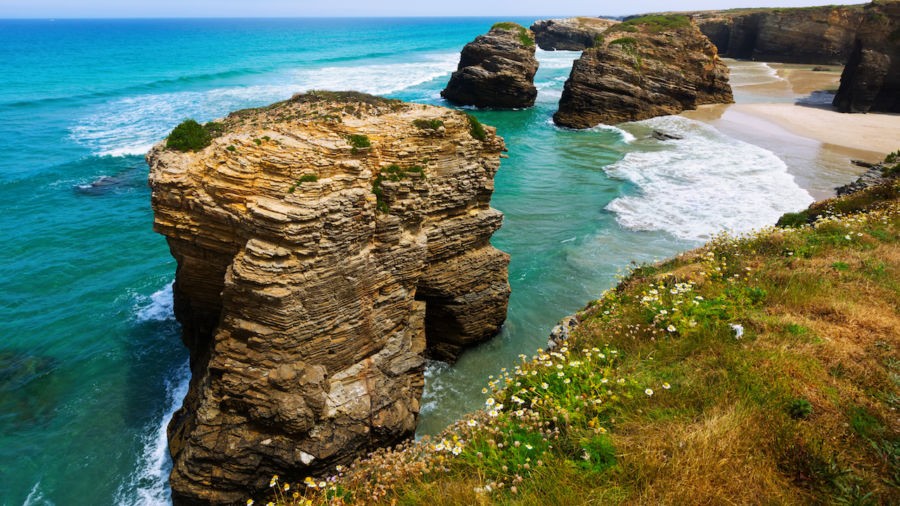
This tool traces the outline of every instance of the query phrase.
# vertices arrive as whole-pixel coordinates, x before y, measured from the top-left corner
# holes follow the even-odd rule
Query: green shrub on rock
[[[474,138],[482,141],[486,140],[487,136],[486,132],[483,126],[479,120],[474,116],[470,114],[466,114],[468,119],[470,127],[470,133]]]
[[[196,151],[206,147],[210,144],[212,137],[209,131],[193,119],[187,119],[173,129],[167,139],[166,146],[168,148],[184,152],[191,151]]]

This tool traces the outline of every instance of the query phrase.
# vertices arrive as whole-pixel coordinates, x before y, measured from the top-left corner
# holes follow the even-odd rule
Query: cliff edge
[[[351,93],[311,92],[268,107],[235,112],[219,123],[183,125],[148,154],[155,230],[164,235],[178,264],[174,288],[175,308],[191,358],[192,380],[183,405],[170,422],[168,433],[173,465],[170,481],[175,504],[224,504],[244,500],[248,492],[266,489],[271,474],[297,478],[318,472],[375,448],[394,443],[413,435],[423,384],[424,354],[451,360],[463,347],[495,335],[504,320],[509,292],[506,254],[490,246],[489,238],[501,226],[502,214],[488,207],[504,141],[465,113]]]
[[[856,32],[863,18],[863,9],[860,5],[842,6],[829,5],[820,7],[743,9],[681,13],[691,17],[698,25],[703,33],[716,45],[721,56],[742,59],[748,59],[771,62],[842,65],[846,62],[853,48]]]

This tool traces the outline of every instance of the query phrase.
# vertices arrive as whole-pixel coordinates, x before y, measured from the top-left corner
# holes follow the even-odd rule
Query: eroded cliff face
[[[527,29],[514,23],[497,23],[487,34],[478,36],[475,40],[465,45],[462,51],[458,68],[452,75],[445,89],[441,92],[441,96],[450,101],[460,105],[473,105],[477,107],[506,108],[524,108],[533,106],[537,96],[537,90],[534,84],[534,76],[538,68],[538,62],[535,56],[534,35]]]
[[[859,28],[852,51],[843,71],[840,88],[832,104],[842,112],[900,112],[900,1],[874,3],[866,6],[862,22]]]
[[[618,23],[618,21],[600,18],[584,17],[539,20],[532,24],[530,28],[534,34],[537,45],[544,50],[567,50],[580,51],[592,47],[602,40],[598,37],[611,26]]]
[[[705,104],[733,102],[731,87],[728,83],[729,69],[719,58],[715,46],[685,17],[668,24],[644,23],[616,25],[605,32],[603,45],[585,50],[575,63],[565,86],[554,121],[558,125],[573,128],[589,128],[601,123],[608,124],[642,120],[657,116],[673,114]]]
[[[857,29],[862,19],[862,10],[860,6],[824,6],[820,7],[788,9],[741,9],[722,11],[705,11],[685,13],[693,18],[703,32],[717,46],[720,56],[774,62],[816,64],[844,64],[852,51]]]
[[[424,354],[452,359],[462,348],[495,335],[504,320],[509,292],[506,256],[488,243],[503,216],[488,206],[504,143],[489,127],[481,140],[474,137],[466,114],[432,106],[407,104],[359,94],[318,92],[263,108],[236,112],[223,121],[221,135],[202,151],[183,153],[158,144],[148,155],[155,230],[166,236],[176,262],[175,309],[191,359],[192,377],[189,393],[168,427],[173,466],[170,483],[177,504],[223,504],[243,500],[251,492],[265,488],[272,473],[298,480],[378,446],[389,445],[413,434],[422,390]]]

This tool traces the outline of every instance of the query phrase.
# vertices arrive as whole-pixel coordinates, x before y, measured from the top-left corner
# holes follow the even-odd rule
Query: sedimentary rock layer
[[[702,104],[734,102],[728,79],[728,68],[718,57],[715,47],[687,17],[677,17],[647,23],[636,20],[614,26],[605,32],[603,45],[585,50],[576,62],[566,83],[554,121],[559,125],[572,128],[588,128],[600,123],[611,124],[640,120],[662,115],[675,114]]]
[[[537,45],[544,50],[567,50],[580,51],[592,47],[601,40],[600,35],[611,26],[619,22],[615,20],[587,17],[576,17],[572,18],[537,20],[530,28],[534,34]]]
[[[833,103],[841,112],[900,112],[900,1],[874,3],[867,5],[849,58],[845,66],[841,79],[841,84]]]
[[[462,51],[457,71],[453,73],[447,86],[441,93],[443,98],[460,105],[473,105],[477,107],[508,108],[532,107],[538,94],[533,82],[538,66],[533,35],[529,30],[514,23],[497,23],[487,34],[478,36],[475,40],[465,45]]]
[[[192,380],[185,402],[169,424],[169,442],[174,465],[170,479],[176,504],[221,504],[244,500],[248,493],[265,488],[272,473],[299,480],[371,449],[409,437],[414,431],[422,389],[424,354],[452,359],[463,347],[495,335],[504,320],[509,292],[507,277],[508,256],[489,245],[491,234],[500,227],[502,215],[488,206],[504,143],[491,128],[474,132],[465,113],[357,94],[320,92],[304,95],[265,108],[235,112],[210,131],[221,134],[198,152],[178,152],[158,144],[148,155],[156,231],[166,236],[176,262],[175,309],[191,358]]]
[[[704,11],[687,13],[718,48],[720,56],[774,62],[817,64],[844,64],[852,52],[856,32],[863,18],[862,6],[825,6],[819,7],[788,9],[742,9],[722,11]]]

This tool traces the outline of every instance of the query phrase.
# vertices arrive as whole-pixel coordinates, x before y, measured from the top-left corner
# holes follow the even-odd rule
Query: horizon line
[[[266,16],[96,16],[88,17],[52,16],[6,17],[0,16],[0,21],[30,20],[39,21],[74,20],[171,20],[180,19],[187,20],[228,19],[236,20],[243,19],[399,19],[464,19],[515,18],[555,19],[577,17],[592,17],[603,18],[628,16],[634,14],[555,14],[551,15],[529,14],[506,14],[502,15],[480,15],[476,16],[466,15],[386,15],[352,16],[329,15],[313,16],[280,16],[276,15]]]

